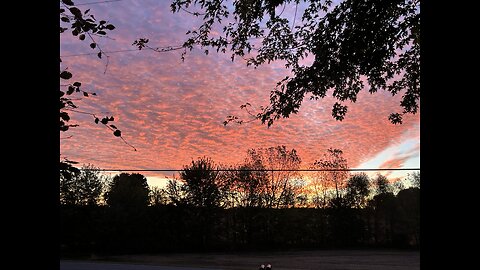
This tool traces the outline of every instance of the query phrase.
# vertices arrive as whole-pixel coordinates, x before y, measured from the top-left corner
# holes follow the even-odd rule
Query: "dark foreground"
[[[61,270],[217,270],[221,269],[230,270],[257,270],[259,265],[270,263],[275,270],[298,270],[302,269],[329,270],[411,270],[420,269],[420,251],[370,250],[323,250],[318,251],[274,252],[245,253],[231,254],[212,253],[198,254],[139,255],[112,256],[99,259],[86,261],[70,260],[64,260],[60,261]]]

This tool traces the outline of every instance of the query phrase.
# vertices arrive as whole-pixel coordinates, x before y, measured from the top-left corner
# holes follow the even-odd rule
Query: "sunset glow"
[[[159,53],[148,50],[136,51],[132,44],[134,40],[144,37],[148,38],[152,46],[180,45],[185,39],[185,33],[200,22],[185,12],[172,14],[169,7],[170,1],[144,0],[126,0],[88,6],[97,19],[106,19],[117,28],[109,34],[109,38],[95,38],[108,57],[108,65],[105,57],[99,59],[95,54],[83,55],[94,52],[87,41],[83,42],[67,34],[61,36],[62,69],[68,68],[73,74],[72,81],[80,81],[85,91],[95,92],[98,96],[88,97],[76,102],[80,110],[94,113],[99,116],[115,116],[115,124],[122,132],[123,138],[135,147],[136,152],[102,125],[96,125],[90,115],[71,113],[73,123],[81,125],[61,134],[61,155],[82,164],[92,164],[103,169],[180,169],[192,160],[202,156],[209,156],[218,164],[234,165],[243,161],[248,149],[284,145],[289,149],[295,148],[302,161],[302,167],[307,168],[329,148],[337,148],[342,150],[350,168],[420,168],[420,114],[405,116],[403,125],[392,125],[387,118],[391,112],[402,112],[399,104],[402,94],[392,97],[390,93],[380,92],[372,95],[365,91],[360,92],[356,103],[347,103],[349,111],[344,121],[335,121],[330,112],[335,99],[328,98],[312,102],[306,98],[298,114],[277,121],[269,128],[257,121],[240,125],[232,123],[224,127],[223,122],[228,115],[236,115],[245,118],[249,115],[239,106],[248,102],[257,107],[268,105],[270,92],[278,82],[290,72],[279,62],[257,68],[247,67],[242,59],[231,60],[229,54],[217,53],[213,51],[206,55],[199,48],[187,53],[185,61],[181,61],[181,51]],[[172,173],[141,172],[147,177],[150,185],[161,185],[165,175],[171,177]],[[391,178],[401,177],[413,171],[381,172]]]

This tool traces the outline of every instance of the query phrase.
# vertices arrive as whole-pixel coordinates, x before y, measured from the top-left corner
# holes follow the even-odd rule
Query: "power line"
[[[223,171],[259,171],[276,172],[291,171],[304,172],[327,171],[386,171],[419,171],[421,168],[353,168],[349,169],[220,169],[202,170],[198,170],[186,169],[192,171],[214,171],[218,172]],[[99,171],[110,172],[124,172],[128,171],[135,172],[141,171],[142,172],[176,172],[185,171],[185,169],[99,169]],[[96,169],[81,169],[84,170],[98,170]]]
[[[123,1],[121,0],[107,0],[105,1],[91,2],[85,3],[75,4],[76,6],[87,5],[101,4],[103,3],[116,2]]]
[[[91,55],[95,55],[99,54],[96,52],[92,52],[94,53],[84,53],[78,54],[66,55],[62,55],[59,57],[71,57],[80,56]],[[107,54],[114,53],[126,52],[135,51],[140,51],[137,49],[126,49],[124,50],[110,51],[106,51],[103,53]]]

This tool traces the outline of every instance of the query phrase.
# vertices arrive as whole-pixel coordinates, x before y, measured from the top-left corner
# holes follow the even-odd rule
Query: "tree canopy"
[[[150,203],[150,189],[148,185],[146,177],[140,174],[136,173],[131,174],[127,173],[121,173],[121,174],[114,176],[108,187],[108,190],[105,195],[106,203],[110,206],[134,209],[148,206]]]
[[[190,165],[184,166],[183,171],[180,172],[180,178],[186,183],[182,186],[185,192],[187,203],[195,206],[204,207],[212,207],[219,206],[221,197],[221,191],[218,179],[218,171],[216,171],[217,167],[211,158],[203,157],[197,160],[193,160]]]
[[[344,120],[348,110],[347,101],[356,102],[359,91],[366,89],[372,94],[379,90],[388,91],[393,96],[402,94],[400,105],[402,112],[392,112],[388,117],[393,124],[402,123],[402,115],[418,113],[420,94],[420,0],[368,0],[364,1],[348,0],[336,2],[329,0],[314,1],[286,0],[256,0],[242,1],[206,0],[174,0],[171,5],[172,12],[187,12],[193,16],[202,18],[202,23],[195,29],[187,32],[188,37],[182,47],[185,53],[197,46],[201,47],[207,55],[211,48],[222,53],[231,52],[232,62],[237,56],[245,59],[247,64],[255,67],[278,60],[284,61],[285,67],[291,69],[292,76],[288,76],[281,80],[271,92],[270,103],[253,116],[269,126],[278,118],[286,118],[298,112],[305,97],[316,100],[330,95],[337,100],[332,109],[332,116],[337,120]],[[286,5],[295,5],[295,14],[288,16],[284,12]],[[140,48],[145,47],[149,39],[139,39],[134,44]],[[309,66],[301,63],[308,55],[313,55],[313,61]],[[242,123],[236,116],[228,116],[225,125],[231,121]],[[299,6],[304,7],[303,14],[297,14]],[[251,105],[247,103],[242,108]]]

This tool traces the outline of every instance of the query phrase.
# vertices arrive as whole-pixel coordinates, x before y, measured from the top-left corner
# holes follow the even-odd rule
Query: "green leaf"
[[[84,40],[85,39],[85,35],[83,34],[82,33],[79,37],[80,40]]]
[[[98,31],[97,34],[102,35],[106,35],[107,33],[105,31],[101,30],[102,31]]]
[[[83,94],[86,98],[87,97],[89,96],[87,92],[83,92]]]
[[[108,120],[109,122],[108,118],[103,118],[101,121],[101,123],[106,125],[107,123],[108,125]]]
[[[65,9],[61,8],[60,9],[60,13],[66,12],[65,11]]]
[[[101,25],[105,24],[107,22],[103,20],[102,20],[98,23]]]
[[[114,125],[110,125],[110,127],[114,128],[112,129],[116,129],[118,128]]]
[[[101,60],[102,56],[102,52],[100,52],[97,54],[98,58],[100,58]]]
[[[84,11],[85,16],[90,10],[91,9],[88,9]]]
[[[117,129],[118,130],[115,130],[113,134],[118,137],[122,136],[121,135],[121,131]]]
[[[98,124],[99,122],[99,118],[95,118],[95,123]]]
[[[96,48],[96,43],[91,43],[90,46],[93,50],[94,49]]]
[[[67,17],[61,17],[61,21],[69,23],[67,22],[70,22],[70,19]]]
[[[66,71],[62,71],[60,74],[60,78],[67,80],[71,78],[72,78],[73,75],[69,72],[65,70]]]
[[[80,87],[81,85],[81,83],[79,82],[75,82],[74,81],[73,86]]]
[[[106,25],[106,29],[110,30],[114,30],[115,28],[115,26],[111,24],[107,24],[109,25]]]

